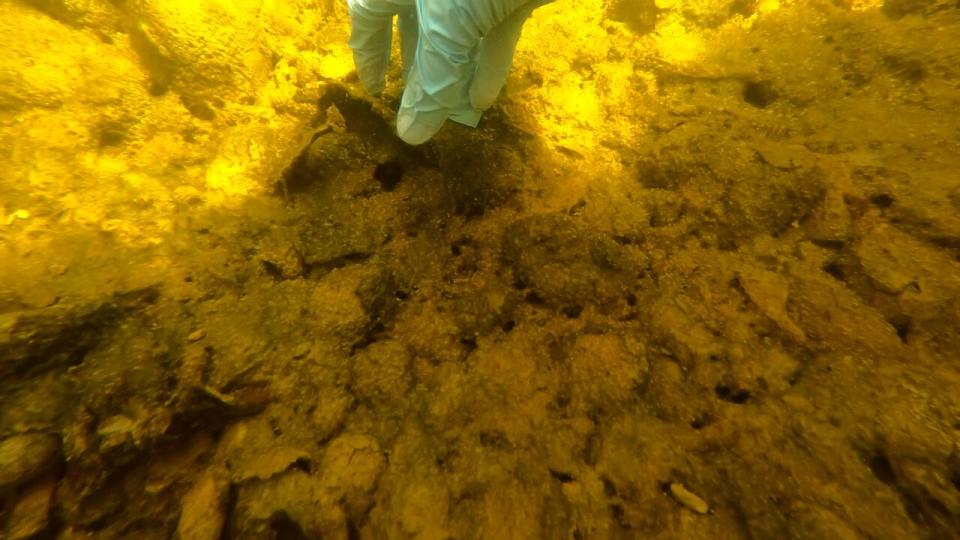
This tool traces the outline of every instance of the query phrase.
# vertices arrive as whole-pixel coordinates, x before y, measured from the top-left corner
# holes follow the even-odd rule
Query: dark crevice
[[[613,497],[617,496],[618,492],[616,486],[611,479],[606,476],[601,476],[601,479],[603,486],[605,496],[609,497]]]
[[[487,448],[496,449],[506,449],[510,447],[509,441],[507,438],[506,434],[498,430],[487,430],[489,431],[484,431],[479,434],[479,440],[481,445]]]
[[[892,466],[888,458],[882,453],[878,453],[869,457],[867,461],[868,466],[875,477],[882,482],[889,485],[894,485],[896,482],[896,475]]]
[[[610,504],[609,509],[612,517],[615,523],[622,528],[630,528],[630,524],[625,517],[625,512],[623,507],[620,503]]]
[[[304,192],[319,179],[320,173],[312,169],[309,165],[309,160],[308,155],[310,146],[308,145],[291,163],[282,176],[282,181],[277,184],[275,191],[275,195],[290,195]]]
[[[365,262],[372,257],[373,253],[359,252],[347,254],[331,259],[320,262],[312,262],[305,265],[307,268],[305,274],[312,278],[317,279],[324,276],[331,271],[345,267],[349,265],[360,264]]]
[[[32,377],[58,367],[73,367],[83,363],[88,354],[94,350],[106,334],[134,312],[157,301],[159,293],[156,288],[151,287],[124,293],[115,294],[109,301],[99,305],[68,309],[58,306],[27,312],[17,318],[9,331],[10,339],[0,345],[0,357],[6,360],[0,367],[0,381],[9,374],[18,377]]]
[[[305,533],[300,525],[293,520],[286,512],[276,512],[270,519],[270,527],[274,533],[276,540],[310,540],[310,536]]]
[[[237,533],[234,530],[234,520],[231,519],[236,510],[238,499],[239,487],[235,484],[231,483],[229,487],[224,514],[226,526],[222,528],[220,536],[218,540],[230,540],[237,537]]]
[[[836,279],[840,281],[844,281],[846,276],[841,266],[838,262],[834,261],[826,264],[822,267],[822,270]]]
[[[908,315],[902,314],[898,314],[889,318],[888,321],[895,330],[898,336],[903,343],[907,343],[912,327],[912,319]]]
[[[582,456],[585,463],[591,467],[595,466],[599,460],[602,447],[602,443],[601,434],[594,432],[587,437]]]
[[[374,107],[372,103],[353,94],[346,87],[339,84],[330,84],[319,101],[319,110],[326,111],[332,104],[339,110],[345,122],[348,131],[360,134],[367,138],[372,135],[381,140],[391,141],[396,139],[393,129],[388,122]]]
[[[360,540],[362,537],[360,533],[360,528],[356,520],[348,519],[347,522],[347,536],[348,540]]]
[[[404,167],[398,161],[393,160],[383,163],[377,164],[374,171],[374,179],[379,182],[383,191],[389,192],[394,190],[401,181],[404,175]]]
[[[293,463],[292,468],[310,474],[312,473],[313,465],[311,460],[306,458],[299,458]]]
[[[706,413],[698,416],[691,420],[690,425],[692,429],[696,430],[700,430],[713,423],[713,419],[711,415]]]
[[[871,196],[869,199],[871,203],[879,208],[884,209],[891,207],[895,201],[893,197],[888,194],[882,193]]]
[[[751,396],[750,390],[742,389],[734,389],[729,386],[721,384],[716,386],[714,390],[718,398],[727,402],[740,405],[747,403]]]
[[[822,239],[815,239],[811,241],[813,244],[823,248],[835,251],[838,251],[844,248],[845,244],[844,240]]]
[[[525,301],[530,304],[538,306],[545,304],[544,298],[534,291],[530,291],[525,297]]]
[[[471,353],[476,350],[478,346],[477,342],[475,338],[468,337],[460,338],[460,343],[465,347],[468,353]]]
[[[282,268],[277,264],[271,261],[267,260],[262,260],[261,262],[265,272],[275,281],[282,281],[284,278],[284,273]]]
[[[551,476],[553,478],[561,483],[570,483],[575,481],[575,477],[568,473],[551,469],[549,471]]]
[[[774,103],[779,97],[778,93],[771,82],[767,81],[752,81],[746,83],[743,88],[742,96],[745,102],[757,108],[765,108]]]
[[[351,347],[350,355],[352,356],[362,350],[367,348],[374,343],[378,341],[381,336],[386,330],[386,326],[381,322],[377,321],[365,332],[364,336]]]

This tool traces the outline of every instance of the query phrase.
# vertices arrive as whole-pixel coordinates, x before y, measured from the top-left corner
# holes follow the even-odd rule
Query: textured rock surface
[[[5,491],[19,486],[33,479],[53,466],[60,450],[60,441],[56,436],[47,434],[23,434],[6,438],[0,441],[0,483],[0,491]]]
[[[448,125],[430,145],[407,149],[392,135],[391,116],[402,86],[395,65],[383,100],[369,100],[354,83],[343,1],[18,0],[0,3],[0,536],[191,538],[952,538],[960,528],[960,207],[957,67],[960,63],[960,12],[952,0],[567,0],[539,9],[524,30],[510,82],[477,131]]]

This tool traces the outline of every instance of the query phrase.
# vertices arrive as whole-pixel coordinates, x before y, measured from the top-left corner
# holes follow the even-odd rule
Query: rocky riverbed
[[[405,147],[392,135],[392,112],[401,89],[396,68],[382,102],[362,95],[352,74],[345,9],[340,2],[21,0],[0,4],[0,527],[4,538],[492,538],[956,538],[960,525],[960,360],[960,7],[952,0],[562,0],[539,10],[528,24],[507,90],[476,131],[452,125],[423,147]]]

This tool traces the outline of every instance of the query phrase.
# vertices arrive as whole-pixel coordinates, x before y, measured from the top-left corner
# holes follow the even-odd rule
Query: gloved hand
[[[483,112],[490,107],[505,84],[523,25],[534,9],[554,0],[348,0],[352,24],[351,45],[360,80],[369,93],[378,94],[383,91],[390,55],[393,16],[398,16],[405,88],[397,118],[398,136],[410,145],[422,144],[434,136],[448,118],[475,128]]]

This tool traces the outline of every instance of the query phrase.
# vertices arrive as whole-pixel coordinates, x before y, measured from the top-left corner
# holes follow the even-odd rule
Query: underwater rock
[[[885,15],[892,19],[900,19],[908,15],[917,14],[929,14],[940,10],[949,9],[957,6],[953,0],[884,0],[882,10]]]
[[[118,449],[134,442],[134,437],[139,438],[136,434],[138,427],[136,422],[132,419],[124,415],[116,415],[102,421],[97,427],[97,434],[100,439],[99,451],[103,453],[107,453]]]
[[[229,481],[214,473],[208,471],[196,481],[194,485],[184,497],[182,503],[182,509],[175,537],[179,540],[217,540],[221,538],[223,528],[225,520],[225,514],[229,493]]]
[[[209,386],[193,387],[186,388],[177,405],[175,417],[171,423],[178,425],[205,426],[210,429],[222,426],[231,420],[242,417],[255,415],[263,411],[269,402],[270,397],[264,385],[254,385],[239,389],[234,392],[227,394]]]
[[[94,33],[70,26],[43,13],[28,8],[19,2],[6,2],[0,8],[0,49],[4,51],[2,77],[3,83],[0,87],[0,110],[30,111],[37,108],[54,110],[74,101],[111,101],[126,92],[134,93],[138,90],[140,74],[135,63],[119,55],[103,54],[104,45]],[[52,5],[56,3],[34,0],[34,4]],[[26,31],[33,39],[23,39]],[[70,15],[62,13],[63,19],[69,19]],[[111,77],[99,76],[110,72]],[[101,27],[102,31],[110,32],[108,28]]]
[[[646,361],[644,346],[637,340],[610,334],[580,336],[576,341],[569,354],[570,372],[574,388],[574,398],[580,403],[584,411],[594,407],[613,409],[626,403],[634,393],[635,388],[642,384],[649,368]]]
[[[340,388],[332,388],[324,392],[316,407],[310,414],[309,420],[312,427],[314,436],[320,441],[327,441],[343,428],[345,419],[354,402],[355,398],[345,390]]]
[[[324,484],[346,494],[355,496],[365,494],[374,487],[385,464],[385,459],[378,443],[372,438],[359,434],[344,434],[330,442],[326,450],[321,464],[322,478]]]
[[[511,226],[504,232],[502,257],[513,269],[515,284],[531,291],[527,293],[530,303],[545,302],[552,307],[596,305],[602,310],[609,309],[630,292],[630,285],[642,267],[641,261],[632,253],[609,237],[583,226],[574,219],[560,214],[535,216]]]
[[[779,171],[770,165],[767,175],[759,171],[742,178],[732,178],[727,188],[727,196],[723,202],[727,215],[725,221],[735,238],[744,239],[758,233],[779,236],[810,214],[822,201],[825,191],[824,173],[818,168],[801,168],[788,172]]]
[[[296,413],[276,404],[260,415],[238,421],[226,429],[217,448],[216,461],[226,465],[230,480],[236,484],[271,480],[291,471],[313,472],[315,465],[317,435],[311,431],[311,424]]]
[[[155,70],[163,66],[172,72],[169,79],[174,88],[184,93],[198,107],[208,110],[215,102],[236,101],[255,90],[258,85],[264,82],[270,71],[270,60],[260,47],[265,36],[261,33],[240,31],[244,25],[252,23],[241,6],[224,3],[185,6],[179,2],[167,0],[141,0],[130,5],[131,16],[137,20],[144,45],[154,52],[147,67]]]
[[[365,164],[357,149],[364,144],[360,138],[354,135],[338,133],[331,131],[317,136],[310,145],[301,158],[301,163],[294,162],[285,179],[289,193],[297,193],[303,191],[315,183],[336,181],[339,173]]]
[[[789,279],[779,274],[757,267],[745,266],[738,274],[738,281],[750,299],[760,310],[765,315],[774,321],[781,329],[798,342],[804,342],[806,337],[802,329],[793,322],[786,310],[786,306],[789,293]]]
[[[654,0],[615,0],[607,3],[607,16],[612,20],[626,23],[629,28],[634,32],[640,35],[644,35],[653,31],[656,27],[657,17],[660,10]]]
[[[909,292],[905,297],[926,303],[943,304],[960,293],[960,266],[947,254],[912,236],[890,227],[881,226],[863,235],[859,242],[853,249],[865,275],[871,279],[878,291],[894,295]]]
[[[0,433],[61,432],[66,465],[52,514],[44,491],[16,529],[64,537],[333,538],[953,538],[960,512],[956,372],[959,318],[960,193],[956,185],[956,0],[570,0],[540,9],[530,21],[504,93],[477,130],[449,124],[431,144],[402,153],[391,123],[403,84],[395,64],[382,98],[361,97],[347,40],[349,21],[343,1],[0,0]],[[161,283],[163,295],[144,311],[104,308],[100,291],[144,276]],[[300,153],[307,190],[286,198],[265,194]],[[0,494],[1,522],[45,474]],[[151,474],[154,459],[179,454]],[[383,117],[361,113],[373,101]]]
[[[23,3],[35,9],[64,24],[74,27],[89,27],[95,31],[115,31],[120,29],[120,14],[117,8],[113,3],[93,2],[86,0],[24,0]]]
[[[830,190],[825,195],[822,204],[814,210],[804,224],[808,238],[819,246],[837,249],[844,246],[852,236],[852,217],[842,192],[838,190]]]
[[[681,196],[673,191],[664,189],[648,189],[649,194],[645,201],[649,214],[649,225],[654,228],[667,227],[677,224],[683,219],[685,211],[685,202]]]
[[[379,220],[377,214],[368,213],[366,208],[351,206],[348,211],[352,214],[348,216],[343,212],[315,220],[302,229],[301,237],[296,241],[296,251],[303,257],[303,263],[312,276],[321,276],[329,271],[365,261],[370,258],[377,248],[383,244],[389,235],[388,229]],[[366,219],[357,220],[355,215],[365,215]]]
[[[217,451],[217,461],[227,464],[231,481],[238,484],[249,481],[266,481],[291,470],[312,469],[313,456],[306,448],[306,441],[292,438],[284,432],[280,422],[271,418],[270,412],[252,418],[241,420],[228,427],[221,438]]]
[[[878,311],[864,303],[862,299],[843,285],[834,283],[829,276],[817,276],[817,270],[799,267],[791,272],[790,283],[791,317],[808,338],[816,342],[831,343],[835,348],[839,344],[860,351],[865,350],[884,358],[896,358],[904,354],[903,345],[895,330]]]
[[[674,4],[674,8],[679,8],[687,19],[706,28],[714,28],[719,26],[735,15],[740,15],[748,17],[756,11],[758,0],[720,0],[685,2],[676,2],[669,0],[658,0],[659,5],[667,5]]]
[[[834,538],[838,540],[857,540],[863,537],[839,516],[827,509],[800,502],[791,505],[790,512],[790,531],[798,538]]]
[[[34,537],[48,528],[53,499],[56,488],[56,479],[51,477],[38,480],[27,486],[22,490],[18,500],[12,510],[8,519],[5,538],[9,540],[24,540]]]
[[[344,509],[348,516],[362,516],[373,502],[371,496],[387,464],[385,457],[377,441],[365,435],[354,433],[346,433],[331,441],[327,447],[320,465],[320,475],[321,483],[327,492],[336,496],[344,501]]]
[[[237,486],[236,505],[231,513],[229,531],[238,538],[285,538],[298,540],[319,538],[341,540],[347,540],[348,529],[347,520],[336,494],[328,492],[320,484],[316,476],[299,469],[295,469],[265,481],[249,481]]]
[[[16,435],[0,441],[0,491],[12,488],[31,480],[53,466],[61,447],[60,437],[50,434],[35,433],[29,434]]]
[[[324,336],[332,336],[351,343],[361,340],[369,324],[369,318],[362,301],[355,292],[363,282],[363,276],[356,272],[348,272],[335,269],[319,281],[312,294],[312,315],[311,320],[317,333]]]
[[[351,369],[353,376],[352,387],[361,399],[369,399],[379,403],[390,403],[401,399],[409,389],[411,383],[409,369],[411,356],[404,345],[393,340],[374,343],[351,358]]]
[[[0,382],[12,375],[34,375],[48,370],[76,365],[82,362],[87,352],[93,349],[106,332],[125,316],[158,300],[157,288],[149,287],[128,292],[116,293],[107,301],[77,306],[53,306],[48,308],[0,315]]]

